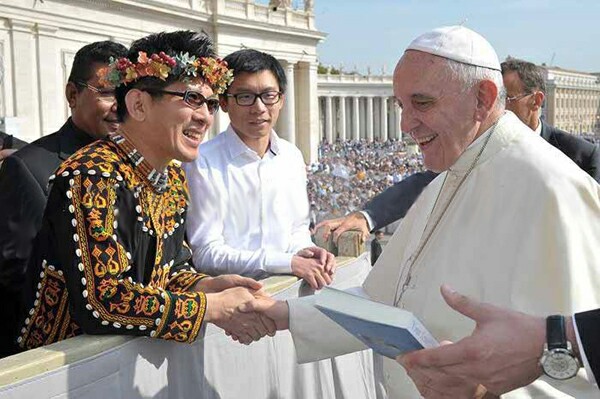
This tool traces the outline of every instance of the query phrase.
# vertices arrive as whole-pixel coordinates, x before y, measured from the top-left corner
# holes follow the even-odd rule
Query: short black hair
[[[255,73],[267,70],[271,71],[277,80],[280,92],[285,93],[287,86],[287,79],[282,66],[276,58],[269,54],[252,49],[244,49],[231,53],[223,59],[227,62],[229,68],[233,70],[234,77],[241,73]]]
[[[80,89],[76,82],[86,82],[92,78],[93,68],[93,63],[101,63],[108,64],[111,57],[117,58],[124,57],[127,53],[127,49],[124,45],[111,41],[100,41],[86,45],[79,49],[75,55],[68,81],[75,84]]]
[[[168,55],[173,57],[181,53],[187,53],[198,58],[205,57],[211,57],[216,58],[216,54],[212,40],[205,32],[185,31],[176,31],[174,32],[162,32],[149,35],[133,42],[129,51],[127,57],[132,63],[137,63],[138,55],[139,52],[145,52],[149,56],[163,52]],[[161,90],[178,80],[180,76],[171,74],[164,80],[154,77],[147,76],[127,84],[122,84],[116,88],[115,93],[117,104],[117,114],[120,121],[124,121],[127,115],[127,110],[125,102],[125,96],[132,88]],[[148,93],[153,97],[161,97],[161,93]]]
[[[515,58],[509,58],[501,63],[501,69],[502,75],[509,72],[516,72],[523,83],[525,90],[529,93],[536,91],[540,91],[545,93],[546,90],[545,83],[541,69],[533,63]]]

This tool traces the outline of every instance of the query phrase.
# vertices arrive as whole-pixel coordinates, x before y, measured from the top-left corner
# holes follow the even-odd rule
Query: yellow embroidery
[[[78,287],[72,300],[80,302],[75,308],[91,312],[86,316],[96,318],[105,328],[141,331],[151,336],[187,342],[193,341],[199,332],[206,308],[206,296],[202,293],[186,292],[205,275],[183,270],[171,277],[173,270],[181,270],[181,266],[173,263],[178,255],[172,251],[186,248],[183,243],[169,240],[182,240],[183,220],[188,201],[188,193],[183,172],[179,166],[169,165],[167,169],[167,189],[162,192],[155,191],[152,186],[127,159],[127,155],[112,141],[99,141],[81,150],[62,165],[56,173],[58,179],[65,178],[61,183],[63,188],[68,185],[65,202],[72,219],[73,260],[66,265],[56,265],[56,269],[48,270],[40,281],[39,300],[35,303],[20,342],[26,349],[55,342],[68,337],[80,334],[81,330],[70,314],[68,304],[70,296],[61,269],[67,266],[71,287]],[[126,275],[131,266],[134,242],[120,241],[116,214],[117,190],[128,190],[124,195],[132,195],[134,209],[119,209],[124,212],[135,212],[136,225],[123,227],[129,229],[142,229],[143,233],[152,235],[156,243],[154,261],[149,284],[144,286]]]

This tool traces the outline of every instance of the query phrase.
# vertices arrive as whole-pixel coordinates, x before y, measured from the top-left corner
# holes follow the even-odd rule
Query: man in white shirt
[[[279,62],[272,55],[249,49],[244,49],[231,54],[224,59],[234,72],[234,82],[220,98],[221,108],[229,114],[231,123],[225,131],[201,146],[199,158],[193,163],[185,165],[191,197],[191,205],[187,233],[193,252],[194,265],[208,274],[234,273],[254,277],[269,273],[293,274],[305,280],[316,290],[331,283],[336,263],[332,254],[317,246],[311,241],[309,229],[309,209],[306,188],[306,167],[301,153],[295,146],[279,138],[273,129],[285,100],[286,76]]]

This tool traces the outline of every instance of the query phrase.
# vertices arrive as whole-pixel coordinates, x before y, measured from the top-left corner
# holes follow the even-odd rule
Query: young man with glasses
[[[234,72],[234,82],[220,97],[221,108],[229,115],[231,124],[224,132],[201,146],[200,156],[197,160],[184,166],[188,177],[192,203],[187,232],[196,266],[212,274],[233,273],[256,277],[269,273],[289,273],[304,279],[316,290],[331,283],[335,267],[333,255],[315,246],[310,237],[305,164],[301,153],[295,146],[280,138],[273,130],[285,100],[286,76],[279,62],[270,55],[249,48],[229,54],[225,59]]]
[[[84,333],[136,335],[190,343],[196,339],[204,322],[211,322],[235,334],[241,334],[248,343],[274,331],[273,325],[257,316],[236,315],[236,308],[253,297],[262,286],[254,280],[237,276],[208,277],[194,270],[188,262],[192,254],[184,242],[188,197],[186,180],[179,162],[191,162],[197,157],[199,144],[212,123],[216,107],[207,107],[207,101],[226,88],[232,79],[225,62],[216,58],[212,41],[205,34],[189,31],[151,34],[134,42],[126,57],[115,59],[101,72],[100,87],[115,87],[118,114],[121,125],[116,133],[83,148],[63,163],[55,173],[44,218],[30,258],[25,289],[26,306],[22,309],[20,330],[17,341],[23,349],[30,349]]]
[[[114,88],[99,88],[97,72],[102,68],[107,66],[111,57],[119,57],[125,55],[127,50],[123,45],[109,41],[90,43],[83,47],[76,53],[65,90],[66,99],[71,110],[71,116],[57,132],[38,139],[5,159],[0,170],[0,254],[0,300],[3,304],[0,316],[1,323],[0,334],[0,358],[16,352],[17,348],[13,341],[17,324],[17,311],[28,259],[34,239],[40,228],[48,193],[48,179],[60,164],[80,148],[116,130],[118,126]]]

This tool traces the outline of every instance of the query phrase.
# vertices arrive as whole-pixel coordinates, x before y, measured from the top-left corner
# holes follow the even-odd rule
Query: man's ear
[[[68,104],[71,109],[75,108],[77,100],[77,97],[79,93],[78,88],[75,83],[71,82],[68,82],[65,88],[65,94]]]
[[[280,109],[284,109],[283,108],[285,104],[286,98],[286,96],[284,92],[282,95],[281,93],[281,97],[279,102],[280,106]]]
[[[126,107],[129,117],[130,117],[139,122],[141,122],[147,119],[152,99],[150,95],[146,92],[138,89],[132,89],[128,91],[125,97],[125,103]]]
[[[228,97],[225,95],[220,95],[219,98],[219,102],[221,110],[226,113],[228,112]]]
[[[534,102],[533,109],[534,111],[538,111],[543,105],[545,97],[544,93],[540,91],[536,91],[532,97]]]
[[[477,120],[482,121],[487,118],[489,112],[493,109],[498,93],[498,89],[496,85],[493,81],[489,80],[484,80],[479,83],[477,94],[477,101],[476,116]]]

